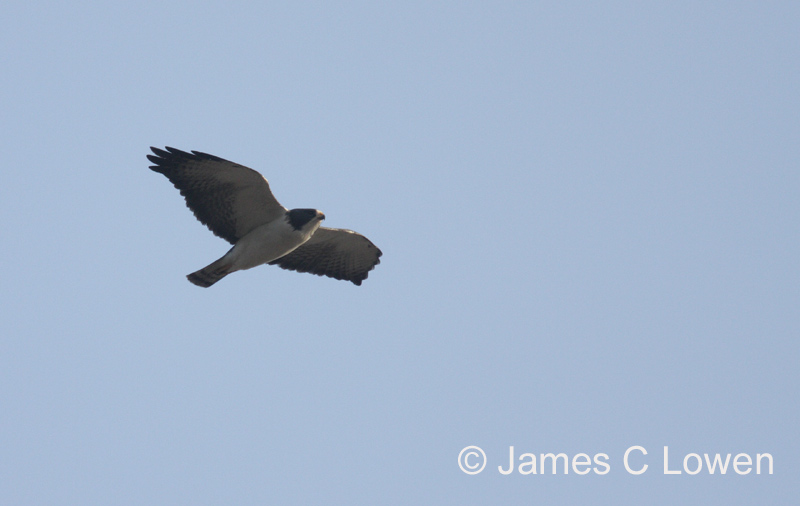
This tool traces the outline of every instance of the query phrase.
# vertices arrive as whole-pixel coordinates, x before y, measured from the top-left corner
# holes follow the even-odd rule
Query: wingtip
[[[162,159],[163,159],[168,156],[170,154],[162,149],[151,146],[150,148],[153,153],[155,156],[148,154],[147,157],[153,162],[153,158]]]
[[[362,282],[368,278],[370,272],[372,272],[375,268],[375,267],[381,263],[380,257],[383,255],[382,251],[370,241],[368,240],[369,247],[374,247],[376,250],[375,262],[367,271],[363,273],[363,277],[356,278],[351,280],[356,286],[361,286]]]
[[[147,154],[147,157],[150,161],[159,165],[184,162],[191,160],[196,160],[205,158],[212,159],[217,159],[219,158],[196,151],[188,152],[170,146],[166,146],[162,149],[153,146],[149,146],[154,155]],[[161,172],[155,168],[154,170]]]

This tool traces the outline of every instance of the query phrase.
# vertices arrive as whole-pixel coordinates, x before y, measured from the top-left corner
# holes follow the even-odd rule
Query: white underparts
[[[230,272],[248,269],[267,263],[288,254],[304,243],[310,238],[320,225],[320,220],[314,219],[300,230],[296,230],[284,219],[277,219],[267,224],[257,227],[239,240],[222,258],[231,264]]]

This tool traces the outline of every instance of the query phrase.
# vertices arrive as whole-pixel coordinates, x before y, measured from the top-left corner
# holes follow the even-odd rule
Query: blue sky
[[[0,503],[5,504],[677,504],[788,504],[799,496],[798,382],[800,319],[799,163],[800,9],[794,2],[402,2],[85,2],[78,5],[10,1],[0,6],[2,140],[5,169],[0,174],[3,246],[0,333]],[[261,171],[284,206],[322,209],[328,226],[351,228],[365,234],[385,252],[381,263],[362,286],[265,267],[231,275],[208,290],[191,285],[184,276],[221,256],[229,246],[196,221],[166,178],[147,169],[149,145],[209,152]],[[663,446],[669,446],[671,469],[680,469],[686,454],[771,453],[775,474],[664,475]],[[608,455],[609,473],[503,475],[511,445],[520,454]],[[486,469],[476,476],[459,470],[458,452],[472,444],[486,452]],[[633,445],[648,449],[631,463],[650,466],[642,476],[626,473],[622,454]]]

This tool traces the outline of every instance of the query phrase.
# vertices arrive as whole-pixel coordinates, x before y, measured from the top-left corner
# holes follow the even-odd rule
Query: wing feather
[[[154,155],[146,155],[153,164],[150,169],[165,175],[184,197],[188,206],[199,221],[205,225],[216,235],[233,244],[256,227],[283,216],[286,210],[272,195],[267,180],[257,171],[215,156],[196,151],[189,153],[167,146],[165,151],[151,146]]]
[[[285,269],[331,277],[336,279],[350,281],[357,285],[361,285],[362,281],[367,278],[369,272],[379,263],[382,252],[368,239],[362,235],[350,230],[320,227],[308,241],[290,253],[269,263]]]

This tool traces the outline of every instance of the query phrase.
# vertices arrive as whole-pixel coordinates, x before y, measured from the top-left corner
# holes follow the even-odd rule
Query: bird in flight
[[[224,256],[205,267],[187,276],[189,281],[201,287],[209,287],[230,273],[264,264],[277,265],[281,268],[344,280],[360,285],[378,263],[382,253],[369,239],[351,230],[329,228],[320,226],[326,215],[315,209],[285,209],[271,193],[267,180],[257,171],[215,156],[196,151],[190,153],[169,147],[164,150],[151,147],[153,154],[146,157],[154,164],[149,168],[166,176],[179,191],[197,219],[217,235],[234,245]]]

